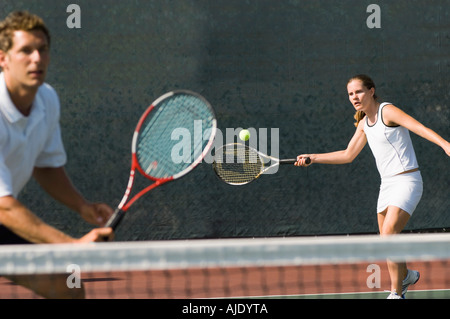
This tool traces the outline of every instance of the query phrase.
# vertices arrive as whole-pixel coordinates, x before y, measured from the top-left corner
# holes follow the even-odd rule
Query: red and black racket
[[[167,93],[156,100],[141,116],[134,133],[132,143],[132,159],[131,170],[127,188],[123,197],[117,208],[104,227],[116,228],[126,212],[134,202],[146,193],[158,186],[181,177],[193,170],[203,159],[212,145],[216,132],[217,124],[214,111],[208,101],[200,95],[190,91],[180,90]],[[134,183],[136,169],[141,174],[154,182],[128,200]]]

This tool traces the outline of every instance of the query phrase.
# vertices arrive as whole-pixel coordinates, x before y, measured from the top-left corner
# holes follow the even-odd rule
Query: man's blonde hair
[[[17,11],[9,14],[4,20],[0,22],[0,50],[4,52],[8,52],[12,48],[13,44],[13,36],[15,31],[32,31],[39,30],[43,32],[46,36],[50,46],[50,34],[43,20],[39,17],[26,11]]]

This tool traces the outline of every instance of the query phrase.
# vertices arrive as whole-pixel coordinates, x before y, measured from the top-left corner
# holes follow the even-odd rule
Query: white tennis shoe
[[[404,295],[400,296],[395,292],[391,292],[389,296],[388,295],[387,299],[405,299]]]
[[[407,274],[405,278],[402,283],[402,294],[401,296],[399,295],[395,292],[391,292],[387,299],[405,299],[405,295],[410,285],[414,285],[418,281],[420,277],[420,273],[417,271],[407,269]]]

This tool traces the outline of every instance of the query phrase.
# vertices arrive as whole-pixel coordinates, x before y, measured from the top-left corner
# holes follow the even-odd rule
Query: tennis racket
[[[125,193],[117,208],[104,227],[116,229],[125,214],[132,204],[146,193],[153,189],[170,181],[178,179],[192,171],[203,159],[212,145],[216,132],[217,124],[214,111],[208,101],[199,94],[185,90],[180,90],[167,93],[152,103],[142,115],[135,129],[132,141],[132,152],[130,176]],[[155,182],[140,191],[128,201],[135,179],[136,172]],[[183,154],[180,158],[180,143],[188,143],[183,145]],[[190,137],[187,142],[185,138],[180,140],[180,136]]]
[[[232,143],[223,146],[216,151],[214,156],[213,167],[217,176],[226,183],[232,185],[244,185],[253,181],[265,173],[277,166],[285,164],[294,164],[298,159],[279,159],[262,153],[244,144]],[[306,158],[306,163],[310,164],[310,159]],[[269,162],[273,163],[267,167],[265,163]]]

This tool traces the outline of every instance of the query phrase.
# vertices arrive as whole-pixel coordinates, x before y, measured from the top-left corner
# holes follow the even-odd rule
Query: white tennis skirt
[[[413,172],[397,175],[391,177],[383,178],[381,184],[377,207],[377,212],[380,213],[384,211],[389,206],[395,206],[405,211],[409,214],[412,215],[416,208],[423,194],[423,183],[420,171]]]

